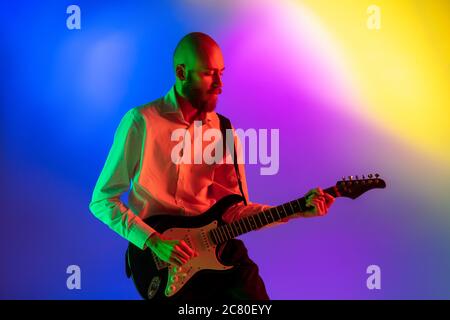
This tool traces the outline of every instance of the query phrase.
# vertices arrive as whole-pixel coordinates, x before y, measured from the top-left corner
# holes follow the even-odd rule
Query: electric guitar
[[[278,221],[282,219],[311,209],[306,206],[306,199],[303,197],[240,219],[228,224],[223,222],[222,216],[229,207],[243,200],[241,195],[233,194],[223,198],[217,202],[208,210],[202,214],[194,217],[159,215],[148,218],[144,222],[168,238],[183,240],[199,254],[180,267],[168,263],[158,258],[150,248],[142,250],[130,243],[127,252],[127,261],[135,285],[143,299],[166,300],[182,293],[185,286],[189,281],[193,281],[204,272],[218,272],[232,269],[233,265],[225,265],[220,262],[216,252],[217,247],[227,241],[241,235]],[[355,199],[367,191],[378,188],[386,188],[386,183],[377,175],[369,174],[367,179],[363,175],[360,180],[358,176],[345,178],[337,182],[335,186],[323,190],[334,197],[344,197]]]

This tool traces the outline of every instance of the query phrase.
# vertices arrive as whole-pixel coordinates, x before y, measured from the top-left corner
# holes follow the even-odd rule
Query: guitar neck
[[[280,205],[240,219],[228,224],[223,225],[209,231],[210,238],[217,244],[224,242],[251,231],[259,229],[267,225],[269,225],[296,214],[307,211],[306,204],[306,197],[302,197],[297,199]],[[335,186],[323,190],[334,197],[339,197],[339,192]]]

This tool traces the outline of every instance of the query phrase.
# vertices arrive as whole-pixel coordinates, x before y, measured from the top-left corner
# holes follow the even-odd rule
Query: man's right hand
[[[187,245],[185,241],[179,240],[167,239],[162,235],[155,231],[149,238],[146,242],[147,247],[149,247],[160,259],[173,265],[180,266],[185,263],[190,259],[199,255],[195,251]]]

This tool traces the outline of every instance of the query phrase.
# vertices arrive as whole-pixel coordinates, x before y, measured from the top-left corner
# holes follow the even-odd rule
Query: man
[[[225,195],[242,194],[248,200],[248,193],[243,164],[239,165],[240,180],[233,164],[226,163],[216,164],[176,162],[173,158],[173,150],[179,141],[171,141],[174,130],[185,129],[193,138],[196,127],[201,126],[204,131],[211,128],[220,129],[219,116],[214,112],[219,95],[222,91],[222,74],[225,68],[221,50],[215,41],[206,34],[195,32],[184,36],[175,49],[173,60],[176,82],[166,96],[150,103],[130,110],[123,118],[116,132],[112,147],[94,190],[90,208],[94,215],[134,245],[144,250],[148,247],[162,260],[179,267],[197,255],[183,240],[167,239],[142,221],[149,216],[161,214],[195,216],[204,212]],[[219,254],[222,260],[236,265],[232,272],[221,275],[206,276],[186,297],[193,299],[269,299],[256,265],[248,257],[246,249],[241,240],[231,240],[221,249]],[[308,193],[307,204],[314,209],[298,216],[309,216],[324,215],[335,199],[317,187]],[[249,202],[236,204],[229,208],[223,216],[224,221],[229,223],[241,217],[259,212],[268,206]],[[182,150],[194,150],[194,140],[185,137]],[[130,189],[131,184],[127,207],[119,197]]]

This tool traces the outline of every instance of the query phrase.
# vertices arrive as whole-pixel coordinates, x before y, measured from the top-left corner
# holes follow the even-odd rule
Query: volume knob
[[[167,288],[166,292],[167,290],[167,294],[171,294],[172,293],[176,290],[176,286],[172,285],[171,285]]]

